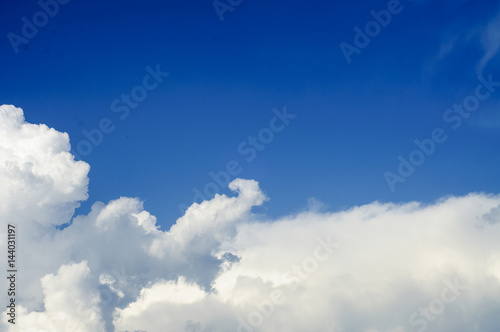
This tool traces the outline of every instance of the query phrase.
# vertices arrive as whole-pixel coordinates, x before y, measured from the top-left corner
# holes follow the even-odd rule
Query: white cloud
[[[75,208],[79,206],[78,201],[87,199],[87,190],[89,165],[83,162],[75,162],[73,157],[69,152],[70,148],[68,135],[57,131],[42,124],[37,125],[24,122],[23,110],[10,105],[2,105],[0,109],[0,184],[0,216],[6,220],[34,220],[43,225],[61,224],[69,220]]]
[[[68,222],[79,201],[86,198],[88,164],[74,161],[69,154],[68,136],[41,125],[32,125],[25,122],[21,110],[10,106],[1,106],[0,114],[0,178],[8,189],[0,189],[5,202],[0,211],[2,220],[16,220],[19,230],[19,262],[18,331],[187,331],[191,332],[224,331],[306,331],[325,332],[340,331],[389,332],[418,331],[423,325],[410,324],[410,316],[438,300],[448,282],[457,282],[466,287],[440,314],[425,322],[429,331],[496,331],[500,319],[491,313],[500,310],[500,226],[497,221],[500,196],[476,193],[460,197],[449,197],[430,205],[373,203],[334,213],[324,212],[316,201],[307,212],[271,220],[251,214],[252,207],[263,204],[267,199],[256,181],[238,179],[229,184],[236,196],[216,195],[212,200],[192,205],[169,231],[161,231],[156,224],[156,218],[144,209],[140,199],[122,197],[107,203],[95,202],[89,215],[76,216],[65,230],[58,230],[50,226]],[[0,231],[0,245],[5,245],[5,226]],[[3,315],[2,328],[14,331]]]
[[[44,303],[45,307],[45,311],[41,312],[28,312],[23,306],[19,306],[17,322],[15,326],[10,324],[8,331],[17,332],[29,332],[33,331],[42,332],[65,332],[70,331],[77,332],[96,331],[94,332],[104,331],[104,323],[102,319],[99,306],[100,298],[95,283],[90,277],[90,271],[85,260],[79,264],[63,265],[59,268],[56,275],[50,274],[43,277],[41,281],[45,298]]]
[[[157,310],[177,311],[180,315],[180,311],[188,305],[197,304],[208,296],[198,285],[187,283],[185,279],[181,277],[176,281],[160,281],[151,286],[143,289],[139,297],[135,302],[131,303],[124,309],[116,309],[114,324],[118,330],[129,329],[138,330],[142,329],[151,330],[157,329],[158,322],[151,319],[153,324],[150,325],[144,321],[144,316],[163,316],[163,326],[168,326],[173,330],[177,330],[181,331],[185,322],[183,320],[179,320],[179,316],[170,314],[166,316]],[[188,319],[189,315],[183,315]],[[179,326],[175,328],[171,325]]]

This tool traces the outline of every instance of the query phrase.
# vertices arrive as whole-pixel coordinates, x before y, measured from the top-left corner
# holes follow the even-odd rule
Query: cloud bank
[[[0,325],[1,331],[16,332],[176,331],[203,332],[214,331],[363,332],[444,331],[496,331],[500,323],[500,209],[500,196],[476,193],[460,197],[447,197],[428,205],[412,202],[404,204],[373,203],[334,213],[309,210],[275,219],[252,213],[252,208],[264,204],[268,199],[255,180],[236,179],[229,185],[235,196],[217,195],[212,199],[192,206],[169,230],[160,230],[154,216],[144,210],[140,199],[121,197],[108,203],[96,202],[88,215],[73,216],[74,210],[87,195],[89,165],[71,157],[68,135],[42,125],[27,124],[21,109],[4,104],[0,109],[0,217],[0,245],[6,249],[6,223],[15,223],[19,233],[18,259],[19,269],[18,319],[15,326],[7,322],[8,317],[4,312]],[[71,225],[63,230],[53,227],[71,221]],[[2,259],[2,269],[6,271],[6,262]]]

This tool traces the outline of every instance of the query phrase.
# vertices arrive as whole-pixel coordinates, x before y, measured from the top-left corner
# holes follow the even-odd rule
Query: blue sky
[[[416,0],[284,2],[238,0],[114,2],[66,0],[7,1],[1,3],[0,159],[0,247],[9,248],[9,260],[0,260],[0,270],[19,269],[4,280],[1,331],[107,332],[116,331],[252,332],[355,331],[388,332],[442,331],[447,332],[498,332],[500,303],[500,183],[498,143],[500,136],[500,77],[498,55],[500,48],[500,6],[497,1],[449,0]]]
[[[121,196],[139,197],[145,201],[145,208],[158,217],[159,224],[167,228],[180,216],[179,205],[193,203],[193,187],[202,190],[212,180],[208,172],[224,170],[229,160],[237,160],[242,169],[238,177],[257,180],[271,200],[256,210],[272,216],[301,211],[307,207],[309,197],[314,197],[332,210],[378,201],[431,201],[447,195],[461,195],[471,192],[498,192],[500,155],[498,151],[500,120],[498,113],[500,90],[494,92],[454,131],[442,116],[454,104],[473,94],[478,84],[478,66],[489,50],[492,55],[481,73],[500,82],[494,37],[499,4],[494,1],[400,1],[401,10],[348,64],[339,46],[342,41],[353,45],[354,27],[364,28],[373,18],[369,11],[386,9],[389,1],[326,2],[313,3],[295,2],[243,1],[220,19],[211,2],[162,1],[103,3],[72,0],[66,4],[16,53],[7,36],[9,32],[22,35],[23,17],[31,18],[42,9],[37,2],[8,1],[1,4],[2,39],[0,46],[2,73],[0,92],[2,103],[16,105],[24,110],[27,122],[44,124],[69,134],[73,147],[86,138],[82,131],[96,129],[103,118],[109,118],[115,127],[89,155],[81,158],[91,165],[89,193],[90,200],[82,204],[81,213],[86,213],[95,201],[107,202]],[[428,139],[435,128],[442,128],[449,136],[406,180],[391,191],[383,172],[397,172],[399,154],[406,158],[416,147],[414,140]],[[169,73],[123,121],[110,109],[113,101],[142,83],[148,67],[157,67]],[[250,163],[238,151],[238,145],[268,126],[274,116],[273,109],[283,110],[286,105],[288,113],[297,115]],[[220,193],[231,193],[226,187]]]

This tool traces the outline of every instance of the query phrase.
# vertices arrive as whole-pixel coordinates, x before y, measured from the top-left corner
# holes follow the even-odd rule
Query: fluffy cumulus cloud
[[[474,193],[461,197],[448,197],[429,205],[412,202],[406,204],[374,203],[334,213],[323,212],[313,209],[271,220],[252,213],[252,208],[265,203],[267,199],[256,181],[237,179],[230,184],[234,196],[217,195],[211,200],[192,205],[169,230],[160,230],[154,216],[144,210],[140,199],[122,197],[107,203],[96,202],[88,215],[73,216],[74,210],[87,195],[89,165],[71,157],[68,135],[42,125],[27,124],[21,109],[5,105],[0,107],[0,219],[5,223],[0,230],[0,244],[5,247],[7,221],[16,224],[19,230],[19,271],[16,326],[9,324],[5,312],[0,322],[0,330],[11,332],[177,331],[182,332],[235,331],[239,332],[304,331],[324,332],[485,331],[497,331],[500,324],[500,219],[500,196]],[[53,226],[72,221],[71,225],[61,230]]]
[[[42,124],[38,125],[25,122],[22,110],[9,105],[5,105],[0,108],[0,180],[2,184],[0,188],[0,212],[3,217],[13,217],[29,220],[36,219],[38,223],[45,226],[54,223],[64,223],[70,218],[78,202],[87,198],[87,187],[88,181],[87,174],[89,170],[88,164],[74,161],[74,157],[69,152],[69,138],[67,134],[59,132]]]
[[[32,311],[28,313],[24,307],[19,307],[19,316],[23,318],[18,320],[16,330],[27,331],[97,331],[95,332],[105,331],[100,309],[99,305],[100,297],[96,287],[96,282],[89,277],[90,271],[85,260],[78,264],[62,265],[58,270],[56,275],[49,274],[40,279],[45,297],[44,301],[45,311],[41,312]]]

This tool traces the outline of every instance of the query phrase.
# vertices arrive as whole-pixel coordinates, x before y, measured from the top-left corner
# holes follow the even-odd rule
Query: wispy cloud
[[[481,36],[481,43],[485,52],[479,63],[477,67],[477,74],[480,75],[484,72],[483,71],[490,61],[496,56],[500,49],[500,12],[489,22]]]
[[[476,18],[475,20],[462,19],[455,22],[451,22],[444,28],[436,33],[441,34],[442,41],[434,56],[430,59],[426,66],[426,72],[433,72],[435,67],[448,58],[456,53],[462,54],[466,50],[472,48],[475,50],[480,47],[481,58],[477,60],[477,63],[470,65],[476,67],[476,75],[482,75],[486,67],[494,58],[500,50],[500,10],[493,18],[485,19]],[[453,3],[453,9],[460,8],[466,1],[462,3]]]

